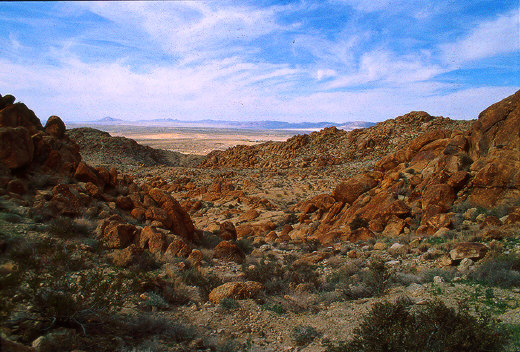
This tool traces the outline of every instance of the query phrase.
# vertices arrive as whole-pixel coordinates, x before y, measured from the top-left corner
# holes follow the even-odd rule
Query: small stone
[[[439,276],[434,276],[433,281],[436,284],[440,284],[445,282],[444,278]]]

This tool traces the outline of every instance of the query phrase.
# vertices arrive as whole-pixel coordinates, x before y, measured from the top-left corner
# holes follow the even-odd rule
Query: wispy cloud
[[[451,43],[445,43],[440,46],[443,59],[447,62],[453,64],[460,64],[464,62],[495,56],[501,54],[516,52],[520,50],[520,9],[515,9],[494,19],[478,23],[474,29],[461,38]]]
[[[87,120],[109,115],[129,119],[176,117],[186,119],[219,118],[233,119],[330,120],[381,120],[418,109],[459,118],[472,118],[489,103],[515,91],[518,80],[502,82],[489,75],[486,85],[474,85],[457,79],[456,73],[459,68],[486,72],[486,66],[480,61],[494,56],[509,63],[510,57],[499,55],[519,53],[518,11],[507,7],[500,13],[487,17],[460,7],[466,18],[472,18],[473,27],[446,20],[452,27],[443,29],[436,25],[447,9],[445,1],[429,5],[419,1],[408,2],[332,0],[324,3],[291,2],[285,5],[263,6],[251,3],[197,1],[167,2],[111,2],[57,3],[31,15],[35,23],[46,22],[46,26],[33,25],[31,21],[4,20],[15,16],[0,7],[0,25],[5,24],[6,35],[0,34],[0,87],[29,103],[42,117],[60,113],[65,120]],[[410,24],[417,24],[418,32],[393,21],[404,19]],[[14,3],[7,7],[31,12],[28,6]],[[429,26],[436,26],[440,39],[433,39]],[[507,66],[519,73],[518,63]]]

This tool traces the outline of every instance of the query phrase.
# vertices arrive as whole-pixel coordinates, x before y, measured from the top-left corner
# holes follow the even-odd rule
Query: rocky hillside
[[[430,236],[440,231],[445,231],[462,221],[456,217],[456,209],[479,207],[490,209],[500,207],[506,210],[507,217],[502,219],[494,218],[489,219],[492,232],[482,229],[484,236],[496,238],[513,235],[520,219],[520,194],[520,91],[483,111],[468,131],[440,128],[423,134],[404,147],[384,157],[375,164],[373,170],[351,178],[339,184],[331,194],[321,195],[301,204],[298,208],[302,211],[300,225],[291,237],[311,236],[325,243],[337,239],[354,241],[383,235],[393,237],[412,233],[418,236]]]
[[[140,166],[151,167],[163,165],[164,166],[190,166],[199,162],[199,157],[171,151],[156,149],[138,144],[134,140],[123,137],[113,137],[108,133],[95,129],[94,128],[75,128],[67,131],[67,135],[80,146],[80,150],[83,160],[89,164],[95,166],[101,166],[116,167],[121,170],[133,169]]]
[[[393,153],[414,138],[425,132],[438,129],[455,130],[467,130],[472,123],[468,121],[452,120],[448,118],[434,117],[424,112],[411,112],[411,113],[379,123],[369,128],[353,130],[349,132],[332,127],[306,135],[297,135],[284,142],[269,142],[253,146],[246,146],[240,145],[224,151],[214,151],[207,155],[199,166],[211,168],[220,168],[224,167],[273,169],[286,168],[306,168],[310,167],[319,168],[336,165],[342,165],[355,161],[364,161],[371,165],[389,153]]]

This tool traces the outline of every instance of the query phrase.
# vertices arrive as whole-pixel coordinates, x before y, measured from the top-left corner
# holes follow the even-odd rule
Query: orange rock
[[[182,237],[178,236],[175,236],[171,243],[169,245],[164,254],[166,255],[170,255],[174,257],[181,257],[185,258],[189,256],[191,254],[192,250],[190,246],[184,241]],[[194,260],[199,257],[198,256],[196,252],[192,258],[192,260]],[[202,258],[199,259],[202,260]]]
[[[226,221],[224,222],[219,224],[220,229],[219,236],[221,239],[226,240],[236,240],[237,238],[237,232],[234,225],[231,221]]]
[[[362,194],[369,190],[377,185],[377,181],[371,177],[367,175],[362,175],[353,178],[346,182],[339,184],[335,189],[332,194],[332,196],[336,201],[351,204]]]
[[[34,145],[28,130],[22,127],[2,127],[0,130],[0,163],[11,169],[14,169],[29,165],[33,159],[34,151]]]
[[[84,162],[80,162],[77,167],[74,176],[77,180],[85,182],[91,182],[99,186],[103,185],[102,181],[98,178],[97,172],[93,168],[89,166],[85,163]]]
[[[463,260],[461,259],[468,258],[474,260],[478,260],[483,258],[487,253],[489,251],[489,247],[481,243],[471,242],[461,242],[456,245],[454,249],[450,251],[450,256],[453,261]]]
[[[57,116],[50,116],[46,123],[45,128],[44,127],[45,132],[57,138],[63,138],[65,134],[66,129],[65,125],[61,119]]]
[[[132,243],[137,232],[136,227],[130,224],[124,224],[115,222],[111,222],[104,228],[103,235],[103,239],[105,244],[107,248],[123,248],[127,246]]]
[[[228,282],[222,285],[215,288],[210,292],[209,296],[209,300],[217,305],[223,298],[243,299],[252,298],[254,297],[263,290],[263,286],[261,283],[253,281],[247,281],[245,282]]]
[[[126,210],[128,211],[133,209],[135,207],[131,198],[127,196],[119,196],[116,200],[116,205],[121,209]]]
[[[245,258],[245,253],[234,243],[230,241],[222,241],[214,248],[214,252],[213,256],[216,258],[227,261],[231,261],[239,263],[239,264],[243,262]]]

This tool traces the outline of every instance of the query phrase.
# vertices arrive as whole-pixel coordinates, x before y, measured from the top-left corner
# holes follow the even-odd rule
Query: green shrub
[[[298,346],[302,346],[307,345],[316,339],[318,337],[322,335],[313,327],[304,325],[302,325],[294,328],[291,335],[295,342]]]
[[[204,274],[197,268],[190,268],[180,272],[180,277],[183,282],[188,285],[193,286],[197,286],[206,300],[212,289],[222,284],[222,282],[216,275],[208,273]]]
[[[430,302],[423,309],[411,310],[411,301],[402,299],[394,303],[376,303],[372,309],[364,318],[360,326],[355,330],[353,339],[338,346],[329,346],[328,352],[374,352],[381,351],[404,352],[461,352],[500,351],[507,342],[507,333],[499,329],[495,322],[486,315],[474,316],[470,314],[468,306],[460,305],[458,310],[448,307],[440,301]]]
[[[65,239],[70,238],[83,236],[82,237],[89,235],[89,230],[86,225],[81,225],[77,223],[72,219],[67,217],[57,217],[50,220],[50,221],[47,227],[47,232],[52,236]]]
[[[262,310],[266,310],[271,311],[279,315],[282,315],[287,313],[287,309],[282,306],[282,305],[274,303],[264,303],[261,307]]]
[[[371,259],[368,266],[369,270],[360,273],[360,278],[363,284],[365,284],[373,296],[380,296],[384,294],[386,290],[389,286],[393,277],[392,273],[386,265],[383,259],[379,257],[376,257]]]
[[[229,310],[236,309],[240,307],[237,301],[234,299],[230,297],[226,297],[221,300],[219,304],[221,307],[227,310]]]
[[[363,227],[368,227],[368,220],[362,218],[358,213],[349,225],[350,229],[353,231]]]
[[[509,288],[517,286],[520,286],[520,255],[509,254],[490,258],[488,259],[468,274],[468,278],[471,280],[475,280],[484,284],[493,286],[497,286],[505,288]]]
[[[249,238],[243,238],[241,239],[236,241],[236,245],[246,254],[250,254],[253,250],[252,240]]]

